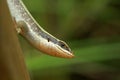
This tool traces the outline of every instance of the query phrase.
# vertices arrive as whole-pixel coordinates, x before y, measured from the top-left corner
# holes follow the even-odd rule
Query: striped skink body
[[[39,50],[49,55],[55,56],[57,57],[68,58],[72,58],[74,56],[72,52],[66,43],[56,38],[47,32],[36,22],[27,9],[21,0],[7,0],[7,2],[10,12],[15,23],[15,25],[17,32],[21,34],[24,37],[35,47]]]

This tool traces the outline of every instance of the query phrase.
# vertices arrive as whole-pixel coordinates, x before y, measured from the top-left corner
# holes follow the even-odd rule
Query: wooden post
[[[0,80],[30,80],[29,75],[27,71],[26,66],[24,60],[24,59],[19,43],[16,33],[14,29],[14,25],[11,19],[11,16],[10,16],[6,1],[7,0],[0,0]]]

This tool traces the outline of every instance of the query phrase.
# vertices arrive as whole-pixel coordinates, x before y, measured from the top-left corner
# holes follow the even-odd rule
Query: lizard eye
[[[60,47],[70,52],[71,52],[70,48],[68,46],[65,42],[61,41],[59,41],[58,44]]]

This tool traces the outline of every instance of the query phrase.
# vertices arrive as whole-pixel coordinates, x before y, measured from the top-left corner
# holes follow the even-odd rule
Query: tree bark
[[[9,13],[8,7],[6,1],[7,0],[0,0],[0,80],[30,80],[28,72],[24,61],[24,57],[22,53],[18,39],[16,33],[14,29],[14,25],[11,19],[11,17]]]

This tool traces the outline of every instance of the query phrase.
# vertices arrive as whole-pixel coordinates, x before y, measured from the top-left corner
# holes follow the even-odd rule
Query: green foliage
[[[62,75],[59,79],[64,76],[64,79],[66,80],[66,76],[64,75],[68,75],[69,72],[75,72],[79,73],[83,75],[95,77],[95,75],[90,75],[94,73],[99,73],[99,76],[103,75],[101,74],[103,71],[104,75],[110,77],[112,77],[108,79],[106,76],[104,80],[118,80],[120,79],[120,77],[115,75],[120,75],[119,71],[120,71],[119,66],[120,68],[119,60],[120,62],[120,39],[116,37],[118,37],[120,28],[119,27],[120,15],[119,6],[120,1],[118,0],[66,0],[24,0],[24,2],[32,14],[38,22],[44,28],[49,32],[55,36],[66,39],[68,38],[72,40],[69,42],[72,49],[75,54],[75,58],[71,59],[67,59],[57,58],[45,55],[40,55],[40,52],[37,51],[31,47],[23,41],[22,43],[26,46],[22,46],[24,51],[27,55],[26,60],[29,70],[39,74],[37,76],[41,75],[42,77],[43,73],[45,77],[49,72],[53,72],[52,74],[56,76],[61,75]],[[107,36],[103,38],[99,38],[93,39],[90,34],[91,33],[97,37],[100,35],[92,32],[99,32],[104,35],[104,28],[106,27],[112,27],[112,29],[110,28],[110,33],[114,34],[115,33],[112,38],[105,38],[109,36]],[[108,30],[109,33],[109,28],[105,30],[106,34]],[[78,36],[75,40],[74,36]],[[112,76],[109,72],[113,73]],[[104,78],[100,79],[98,80],[102,80]],[[43,80],[47,80],[45,79],[40,79]],[[63,68],[60,67],[65,67]],[[75,67],[74,69],[72,68]]]
[[[113,22],[118,21],[120,17],[119,13],[119,1],[115,0],[114,1],[110,0],[91,0],[93,1],[87,0],[50,0],[52,1],[46,0],[34,0],[36,1],[23,0],[27,7],[38,22],[42,26],[48,31],[56,36],[60,37],[61,38],[70,38],[76,36],[74,35],[80,36],[85,34],[95,25],[91,25],[95,23],[95,22],[100,23],[103,25],[105,25],[102,23],[111,23],[111,21]],[[94,26],[97,27],[102,27],[100,26]]]
[[[32,75],[37,76],[35,77],[41,76],[37,79],[45,79],[47,78],[43,76],[48,76],[48,73],[51,72],[49,75],[54,75],[54,80],[58,79],[62,79],[60,78],[67,80],[64,75],[68,75],[68,72],[76,72],[82,74],[91,74],[95,73],[97,74],[101,72],[106,73],[104,72],[109,72],[109,71],[114,73],[115,74],[117,73],[114,71],[120,71],[119,66],[120,68],[119,60],[120,62],[120,53],[119,55],[120,49],[119,50],[120,44],[120,42],[115,40],[111,40],[111,41],[107,39],[86,39],[88,40],[75,41],[69,42],[74,52],[75,56],[75,58],[71,59],[66,59],[53,57],[43,54],[39,54],[41,53],[33,49],[29,49],[28,51],[24,51],[28,54],[26,58],[26,61],[28,68],[32,73]],[[116,79],[114,75],[110,76],[115,78],[110,80],[112,80]],[[70,67],[74,66],[77,67],[72,69],[72,68]],[[48,80],[53,80],[49,78]],[[104,78],[107,79],[107,76]],[[101,75],[102,74],[98,75],[101,76]],[[29,54],[31,53],[32,55]],[[67,77],[69,76],[65,76]],[[108,75],[109,77],[109,74]],[[59,77],[56,77],[57,76]]]
[[[40,69],[52,67],[65,65],[68,64],[66,65],[77,63],[85,63],[96,62],[100,62],[109,60],[120,59],[120,55],[119,53],[120,51],[119,46],[120,48],[120,43],[118,42],[104,44],[100,43],[102,44],[97,44],[95,45],[95,43],[98,43],[94,41],[92,44],[89,40],[89,43],[86,39],[86,41],[79,41],[71,42],[74,47],[73,48],[72,48],[75,54],[75,58],[71,59],[66,59],[53,57],[45,55],[38,56],[34,56],[31,60],[31,57],[28,57],[27,60],[28,65],[30,69],[34,70],[35,69]],[[35,54],[40,52],[35,52],[37,53],[32,53]],[[78,47],[78,46],[82,46],[80,47]],[[32,50],[29,51],[32,52]],[[93,43],[94,45],[92,45]],[[76,47],[74,46],[77,46],[77,47]],[[40,64],[42,65],[39,65]]]

